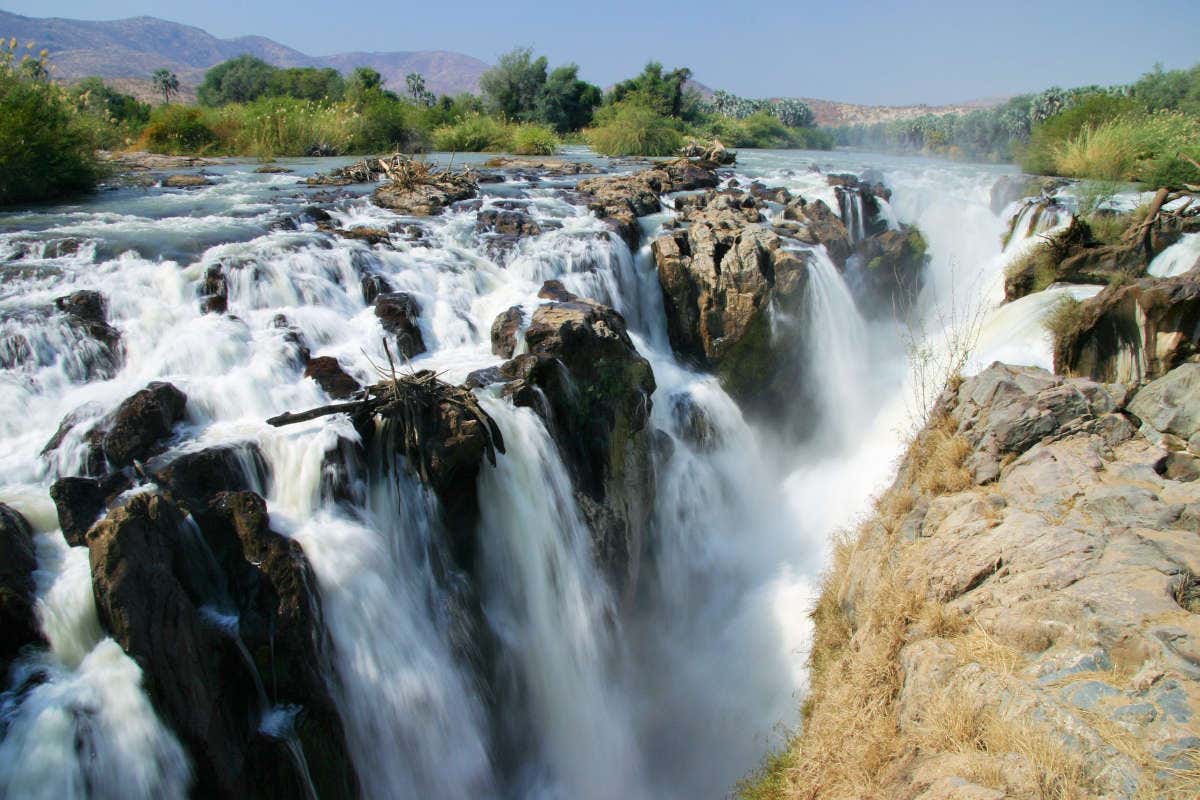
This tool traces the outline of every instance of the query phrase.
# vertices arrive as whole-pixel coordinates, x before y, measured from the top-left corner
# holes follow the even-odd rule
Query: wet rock
[[[838,217],[822,200],[806,201],[802,198],[786,206],[784,213],[784,219],[804,223],[807,237],[801,240],[811,244],[820,244],[824,245],[831,259],[840,267],[844,267],[853,250],[853,244],[850,234],[845,225]]]
[[[1046,178],[1023,175],[1006,175],[1000,177],[992,187],[990,191],[990,206],[993,213],[1000,214],[1009,205],[1017,200],[1051,193],[1069,183],[1066,179]]]
[[[297,543],[270,531],[264,501],[251,493],[217,494],[192,528],[177,505],[161,494],[139,493],[94,526],[87,535],[96,606],[102,625],[143,670],[144,686],[162,719],[174,730],[192,758],[199,796],[272,796],[279,768],[255,764],[257,728],[267,705],[303,705],[298,735],[321,796],[354,797],[356,785],[342,727],[327,690],[328,648],[313,576]],[[236,615],[237,628],[229,628],[220,615]]]
[[[855,274],[860,282],[858,296],[869,307],[905,314],[915,302],[923,284],[925,266],[928,262],[925,241],[917,229],[907,225],[899,230],[885,230],[862,241],[857,252],[859,267]]]
[[[165,439],[171,435],[174,425],[184,418],[187,396],[170,383],[152,382],[145,388],[126,399],[101,426],[104,431],[102,442],[103,452],[109,463],[118,468],[129,466],[136,460],[144,460],[155,453]]]
[[[33,574],[37,564],[31,528],[21,514],[4,504],[0,504],[0,677],[7,675],[9,663],[26,647],[46,644],[35,609],[36,589]]]
[[[421,312],[420,305],[411,294],[400,292],[390,292],[378,295],[375,301],[375,313],[385,331],[395,336],[398,350],[403,357],[411,358],[427,350],[417,321]]]
[[[340,400],[349,399],[361,391],[361,385],[343,369],[337,359],[331,356],[310,358],[305,368],[305,377],[314,379],[331,398]]]
[[[1200,351],[1200,274],[1188,273],[1170,278],[1145,278],[1127,285],[1109,287],[1080,304],[1068,329],[1055,336],[1054,361],[1056,372],[1072,376],[1087,376],[1108,382],[1135,383],[1160,377]]]
[[[717,187],[719,179],[713,170],[683,159],[629,175],[587,179],[579,182],[577,189],[584,197],[590,209],[603,219],[607,220],[632,249],[636,249],[641,236],[637,218],[661,210],[660,195],[665,193]]]
[[[111,473],[98,478],[73,476],[61,478],[51,486],[49,494],[56,507],[59,524],[65,539],[72,546],[82,546],[86,544],[85,538],[87,530],[104,514],[115,499],[132,485],[130,479],[122,473]]]
[[[291,169],[277,165],[271,165],[269,164],[258,167],[254,171],[259,174],[289,174],[293,172]]]
[[[365,303],[369,305],[373,304],[380,295],[389,293],[395,290],[385,276],[377,274],[369,274],[363,276],[361,280],[361,286],[363,299]]]
[[[247,491],[266,492],[269,487],[270,474],[267,462],[258,446],[253,441],[231,444],[224,444],[178,455],[164,464],[151,464],[155,483],[164,488],[181,508],[195,515],[207,511],[212,498],[221,493]]]
[[[611,308],[577,297],[552,286],[547,290],[558,299],[537,307],[525,335],[528,352],[501,366],[500,371],[509,381],[504,391],[519,405],[532,408],[543,416],[572,477],[581,507],[593,533],[593,551],[620,593],[630,590],[636,579],[642,545],[652,507],[653,489],[652,438],[648,422],[655,382],[649,363],[636,352],[622,317]]]
[[[478,190],[474,182],[469,180],[447,180],[436,183],[424,183],[411,186],[406,186],[394,183],[387,183],[375,190],[370,199],[377,205],[404,214],[415,216],[430,216],[440,213],[447,205],[474,197]]]
[[[537,236],[542,232],[541,228],[533,218],[524,212],[501,208],[490,208],[479,212],[476,221],[475,229],[477,234],[486,234],[490,233],[518,237]]]
[[[195,174],[176,174],[165,177],[162,182],[163,187],[168,188],[196,188],[213,185],[213,181],[203,175]]]
[[[67,323],[80,336],[94,343],[93,348],[79,348],[79,355],[83,362],[83,373],[80,377],[86,380],[111,378],[119,369],[123,354],[119,332],[107,322],[107,302],[100,292],[92,290],[81,290],[55,299],[55,307],[66,316]]]
[[[360,227],[345,229],[319,224],[319,229],[345,239],[361,241],[371,246],[382,245],[391,245],[391,236],[389,231],[380,228]]]
[[[556,177],[603,172],[603,168],[588,163],[549,158],[511,157],[505,156],[490,159],[483,164],[486,168],[536,173],[552,177]]]
[[[523,311],[520,306],[513,306],[497,316],[492,325],[490,331],[492,347],[492,353],[506,359],[512,357],[516,348],[517,336],[524,319]]]
[[[225,313],[228,308],[228,286],[223,267],[219,265],[213,265],[206,270],[205,278],[200,287],[201,301],[201,308],[203,313]]]
[[[786,248],[780,237],[762,221],[756,208],[743,208],[735,196],[715,193],[704,205],[686,213],[687,226],[656,238],[651,248],[658,270],[672,348],[685,359],[718,373],[725,388],[745,408],[764,411],[782,408],[779,401],[791,391],[797,378],[794,367],[802,362],[787,353],[797,337],[775,337],[772,333],[772,304],[789,316],[798,310],[807,284],[807,253]]]

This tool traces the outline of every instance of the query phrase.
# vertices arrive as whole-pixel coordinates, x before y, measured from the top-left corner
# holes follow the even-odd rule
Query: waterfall
[[[544,426],[531,410],[514,408],[504,400],[484,396],[480,402],[501,428],[509,451],[480,480],[485,581],[483,595],[486,611],[504,645],[506,668],[512,671],[519,703],[507,710],[510,715],[528,714],[532,749],[538,761],[518,777],[527,794],[588,798],[641,797],[639,753],[631,734],[628,706],[616,683],[619,631],[612,596],[591,560],[590,532],[576,509],[570,479]]]
[[[1166,248],[1155,257],[1147,269],[1149,275],[1157,277],[1171,277],[1183,274],[1200,266],[1200,233],[1189,233],[1182,236],[1179,241]]]
[[[794,320],[775,314],[775,335],[800,338],[806,404],[818,435],[790,452],[776,433],[750,424],[714,376],[697,373],[672,355],[649,239],[671,211],[641,219],[647,238],[635,253],[555,182],[510,181],[483,187],[482,209],[515,202],[544,232],[515,242],[484,239],[475,229],[479,211],[467,205],[421,221],[401,220],[350,192],[327,206],[333,227],[416,228],[379,245],[329,236],[304,220],[306,160],[292,176],[261,176],[233,167],[196,192],[174,194],[125,189],[0,220],[0,251],[6,259],[0,309],[0,499],[24,512],[37,529],[39,615],[51,648],[17,663],[0,699],[0,794],[13,797],[183,797],[192,778],[184,749],[153,712],[138,666],[99,628],[85,549],[67,547],[46,496],[51,482],[84,469],[87,428],[151,380],[171,380],[189,395],[187,415],[166,455],[235,442],[257,445],[273,478],[263,486],[273,529],[298,541],[311,564],[334,657],[329,681],[365,797],[683,798],[722,795],[797,723],[809,636],[808,611],[831,531],[856,519],[888,477],[911,422],[908,338],[932,352],[966,319],[983,318],[971,370],[987,356],[1044,365],[1050,356],[1041,321],[1059,296],[1088,290],[1059,288],[1001,307],[1003,270],[1056,221],[1024,210],[1014,226],[1026,235],[1001,249],[1006,223],[987,206],[998,168],[828,152],[814,171],[808,153],[740,153],[738,182],[760,179],[836,206],[856,243],[868,227],[861,193],[829,186],[828,172],[881,167],[894,195],[877,203],[889,227],[915,223],[928,241],[931,261],[910,332],[895,322],[865,321],[839,272],[821,247],[807,251],[807,294]],[[366,275],[414,297],[427,349],[402,368],[431,368],[451,383],[496,363],[488,333],[497,314],[517,305],[527,326],[545,279],[617,308],[656,378],[649,433],[656,446],[656,496],[641,574],[627,605],[616,601],[597,566],[566,467],[540,417],[482,389],[480,401],[504,432],[509,451],[478,478],[481,520],[475,532],[445,531],[436,499],[395,452],[369,444],[366,462],[338,464],[361,445],[359,430],[340,416],[275,430],[266,417],[330,402],[304,371],[299,352],[333,357],[358,381],[376,380],[383,331],[361,288]],[[121,340],[121,360],[107,365],[52,308],[54,299],[77,289],[100,290]],[[443,550],[449,533],[477,536],[480,557],[472,575],[458,573]],[[205,314],[198,302],[207,273],[215,268],[228,286],[229,315]],[[1179,271],[1195,236],[1159,257],[1155,274]],[[79,422],[46,459],[40,451],[67,415]],[[282,734],[294,709],[275,708],[260,722]],[[347,485],[334,497],[330,469]]]

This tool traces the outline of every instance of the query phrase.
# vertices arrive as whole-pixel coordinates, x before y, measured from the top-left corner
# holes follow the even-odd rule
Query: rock
[[[56,507],[60,527],[68,544],[72,546],[82,546],[86,544],[85,537],[87,531],[105,512],[114,499],[131,486],[129,478],[121,473],[111,473],[99,478],[69,476],[57,480],[51,487],[49,493]]]
[[[657,212],[661,209],[660,196],[665,193],[717,187],[719,180],[714,171],[703,166],[684,159],[628,175],[587,179],[579,182],[577,188],[593,212],[610,223],[631,249],[636,249],[641,235],[637,217]]]
[[[1112,383],[1137,383],[1158,378],[1200,351],[1200,274],[1188,273],[1170,278],[1145,278],[1127,285],[1109,287],[1081,303],[1069,329],[1056,336],[1054,348],[1055,371],[1072,376],[1084,376]]]
[[[375,313],[385,331],[395,336],[398,351],[404,358],[411,358],[427,350],[417,321],[421,312],[420,306],[411,294],[399,292],[380,294],[375,300]]]
[[[378,274],[367,274],[361,280],[362,295],[365,303],[369,305],[373,304],[380,295],[390,293],[394,291],[393,287],[386,277]]]
[[[67,324],[80,336],[91,343],[90,347],[76,347],[76,352],[83,366],[77,379],[88,380],[112,378],[119,369],[123,356],[120,333],[107,322],[107,302],[100,292],[92,290],[81,290],[68,295],[56,298],[54,302],[56,308],[66,316]]]
[[[269,466],[257,444],[249,441],[235,444],[224,444],[189,452],[176,456],[164,464],[151,464],[155,482],[166,490],[173,501],[183,509],[195,515],[207,511],[211,498],[221,493],[248,491],[266,492],[269,487],[270,475]]]
[[[454,202],[474,197],[478,190],[474,182],[466,181],[447,181],[435,183],[424,183],[406,187],[395,183],[387,183],[375,190],[371,198],[375,204],[402,214],[417,216],[431,216],[439,213],[447,206]]]
[[[859,268],[853,273],[859,282],[857,295],[869,307],[905,314],[915,302],[923,284],[925,266],[929,260],[924,239],[916,228],[906,226],[898,230],[884,230],[862,241],[858,249]]]
[[[203,313],[225,313],[228,308],[228,284],[222,265],[215,265],[208,268],[205,278],[200,287],[201,301],[201,308]]]
[[[642,544],[652,511],[653,471],[649,422],[650,398],[656,385],[649,363],[637,353],[621,316],[611,308],[566,293],[559,287],[549,286],[547,291],[560,299],[537,307],[525,335],[528,352],[501,366],[500,371],[509,382],[504,390],[517,405],[530,407],[543,416],[570,473],[586,520],[592,530],[594,553],[620,594],[631,590],[636,580]]]
[[[1154,438],[1160,439],[1163,434],[1176,437],[1187,444],[1194,454],[1200,455],[1200,439],[1196,439],[1200,432],[1200,363],[1187,363],[1176,368],[1138,390],[1128,405],[1129,412],[1137,416],[1145,426],[1157,434]]]
[[[196,174],[176,174],[165,177],[162,182],[163,187],[168,188],[197,188],[205,186],[213,185],[213,181],[202,175]]]
[[[823,244],[831,259],[840,267],[844,267],[853,250],[853,243],[849,232],[844,224],[822,200],[807,202],[802,198],[786,206],[783,218],[804,223],[809,238],[801,240],[811,244]]]
[[[361,391],[361,385],[343,369],[337,359],[331,356],[310,358],[305,368],[305,377],[314,379],[330,397],[337,400],[350,399]]]
[[[519,306],[513,306],[497,316],[491,327],[491,333],[492,353],[507,359],[512,357],[516,349],[517,337],[524,319],[523,309]]]
[[[1048,194],[1068,184],[1068,180],[1056,178],[1047,178],[1023,175],[1004,175],[999,178],[990,190],[990,207],[994,214],[1001,214],[1007,206],[1016,201],[1025,198]]]
[[[100,425],[104,431],[102,442],[103,452],[109,463],[118,468],[129,466],[136,460],[144,460],[155,453],[164,439],[171,435],[174,425],[184,418],[187,400],[187,396],[170,383],[153,382],[127,399]]]
[[[30,526],[21,514],[0,502],[0,677],[7,675],[9,663],[26,647],[44,645],[45,641],[35,609],[36,587],[33,574],[37,567],[37,560]]]
[[[319,229],[323,230],[345,239],[362,241],[371,246],[380,245],[391,245],[391,235],[389,231],[380,228],[360,227],[345,229],[341,228],[325,227],[318,225]]]
[[[268,164],[259,167],[255,169],[255,173],[262,174],[289,174],[293,172],[291,169],[277,165],[272,165]]]
[[[542,232],[537,222],[529,215],[520,211],[497,208],[490,208],[479,212],[476,219],[475,230],[477,234],[497,234],[516,237],[536,236]]]
[[[707,144],[693,141],[681,149],[680,155],[686,158],[695,159],[702,165],[712,168],[734,164],[736,160],[736,153],[727,149],[720,141],[715,139]]]
[[[793,389],[802,360],[790,357],[792,348],[799,345],[797,337],[773,337],[771,330],[772,304],[787,315],[799,309],[807,283],[807,253],[786,248],[778,235],[762,223],[758,209],[742,207],[734,195],[714,194],[703,205],[685,213],[687,227],[657,237],[651,248],[658,270],[672,348],[684,358],[704,368],[716,371],[727,391],[750,411],[780,410],[780,399]]]
[[[202,537],[185,527],[183,512],[165,496],[140,492],[87,532],[96,606],[102,625],[142,668],[145,689],[159,714],[189,751],[200,796],[264,796],[278,793],[279,769],[289,773],[295,766],[258,764],[257,730],[266,703],[303,705],[298,738],[306,750],[314,784],[323,796],[353,796],[357,788],[342,728],[327,690],[328,646],[310,571],[297,544],[269,531],[264,501],[248,492],[212,497],[209,512],[196,518]],[[237,614],[238,626],[232,631],[212,613]],[[287,783],[303,783],[300,775],[291,774]],[[269,687],[270,696],[260,696],[258,687]]]

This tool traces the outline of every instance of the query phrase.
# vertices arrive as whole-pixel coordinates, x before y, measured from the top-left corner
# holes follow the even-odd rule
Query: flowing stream
[[[996,358],[1048,367],[1049,342],[1041,323],[1059,289],[999,309],[1003,269],[1024,244],[1001,245],[1009,217],[989,210],[989,189],[1005,169],[863,154],[747,151],[735,171],[840,208],[822,173],[876,170],[894,192],[883,221],[918,225],[932,256],[912,328],[857,305],[845,278],[821,250],[811,258],[809,302],[801,319],[776,334],[801,336],[814,385],[816,433],[797,448],[750,424],[713,378],[679,364],[669,349],[661,295],[647,245],[635,254],[562,191],[573,178],[486,184],[483,208],[516,201],[547,231],[508,250],[475,232],[476,210],[446,212],[394,250],[322,234],[301,215],[313,199],[299,179],[330,164],[296,159],[294,175],[260,175],[248,163],[219,165],[212,185],[195,191],[118,189],[80,203],[0,214],[0,499],[25,515],[38,532],[38,612],[51,648],[16,663],[0,697],[0,797],[155,798],[184,796],[192,776],[186,754],[145,698],[140,669],[100,628],[92,598],[86,549],[67,547],[46,490],[57,477],[81,473],[86,450],[78,425],[49,458],[40,453],[66,414],[96,420],[151,380],[170,380],[190,398],[178,451],[253,441],[268,462],[271,479],[263,488],[275,529],[299,541],[313,566],[336,656],[335,694],[365,796],[373,798],[720,798],[797,724],[809,631],[807,615],[832,530],[857,518],[889,476],[906,435],[919,420],[931,370],[913,369],[913,350],[942,359],[964,330],[975,332],[974,369]],[[486,695],[466,658],[442,570],[435,499],[392,452],[372,452],[366,474],[349,476],[349,495],[334,501],[323,488],[325,452],[359,437],[346,419],[331,417],[277,430],[263,421],[274,414],[328,403],[324,393],[296,367],[296,333],[316,356],[334,356],[360,381],[374,380],[371,362],[386,363],[377,320],[359,288],[364,273],[380,275],[421,303],[420,331],[430,350],[411,361],[461,383],[472,370],[496,364],[487,334],[495,315],[516,304],[531,313],[547,278],[620,310],[656,377],[651,424],[671,440],[674,456],[659,468],[647,558],[630,598],[616,598],[590,555],[589,536],[555,445],[537,416],[481,389],[481,401],[503,431],[509,451],[479,477],[481,585],[471,587],[496,638],[498,689]],[[102,291],[125,352],[117,369],[53,309],[53,299],[81,288]],[[389,227],[397,216],[351,196],[328,207],[336,227]],[[213,266],[225,268],[229,314],[202,314],[198,289]],[[697,442],[680,408],[704,418],[709,435]],[[863,204],[853,193],[853,229],[861,239]],[[643,219],[649,232],[671,214]]]

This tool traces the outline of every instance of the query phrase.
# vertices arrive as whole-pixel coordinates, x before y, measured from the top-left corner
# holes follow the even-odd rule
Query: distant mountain
[[[121,85],[142,95],[149,91],[149,76],[157,69],[166,67],[177,74],[185,89],[185,97],[190,95],[209,67],[246,52],[279,67],[333,67],[347,73],[360,65],[374,67],[384,76],[389,87],[403,92],[405,75],[413,71],[425,75],[427,87],[438,95],[478,90],[478,79],[490,65],[466,54],[444,51],[349,53],[315,57],[257,35],[223,40],[195,27],[146,16],[112,21],[89,21],[58,18],[33,18],[0,11],[0,37],[34,42],[34,50],[48,49],[56,77],[67,82],[91,75],[120,80]]]
[[[990,98],[956,104],[933,106],[924,104],[901,106],[863,105],[811,98],[798,98],[810,106],[813,111],[817,124],[824,126],[835,126],[872,123],[908,119],[928,114],[965,113],[973,110],[991,108],[1004,102],[1008,98]]]

